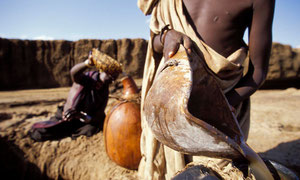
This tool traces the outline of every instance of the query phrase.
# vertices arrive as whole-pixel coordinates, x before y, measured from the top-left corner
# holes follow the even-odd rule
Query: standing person
[[[33,125],[30,135],[33,140],[40,141],[58,139],[69,136],[75,138],[81,135],[90,136],[102,130],[103,124],[105,117],[105,109],[107,104],[109,92],[109,86],[118,76],[121,71],[121,66],[114,60],[110,57],[102,53],[96,49],[93,49],[93,53],[84,61],[73,66],[70,72],[73,83],[68,95],[66,102],[63,107],[59,107],[54,117],[51,117],[50,121],[39,122]],[[101,71],[90,71],[83,73],[89,68],[96,68]],[[109,70],[107,64],[111,65]]]
[[[249,98],[263,83],[267,75],[269,59],[272,41],[272,25],[275,2],[275,0],[247,0],[243,1],[231,0],[169,0],[165,1],[155,0],[138,0],[138,5],[145,15],[152,14],[150,25],[150,37],[144,71],[142,90],[142,130],[141,145],[142,159],[139,168],[139,174],[142,179],[170,179],[175,173],[184,168],[187,162],[182,154],[163,145],[155,139],[145,119],[143,106],[146,95],[152,84],[157,70],[162,64],[176,53],[180,45],[183,45],[188,53],[195,52],[204,60],[222,89],[232,109],[247,140],[250,121],[250,102]],[[249,28],[249,47],[243,40],[244,31]],[[249,64],[246,65],[247,54],[249,57]]]

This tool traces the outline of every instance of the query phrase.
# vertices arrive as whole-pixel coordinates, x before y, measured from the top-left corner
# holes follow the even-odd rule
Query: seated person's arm
[[[79,84],[83,85],[87,82],[85,81],[90,81],[87,79],[92,79],[88,77],[83,73],[87,68],[93,67],[93,64],[91,60],[92,56],[90,54],[88,58],[88,59],[83,62],[79,63],[72,67],[72,69],[70,71],[72,81]]]
[[[249,28],[249,44],[250,62],[249,66],[250,68],[246,76],[243,78],[241,80],[233,90],[228,92],[226,95],[231,106],[235,106],[251,95],[262,85],[266,78],[268,70],[269,60],[272,42],[272,25],[275,0],[268,0],[264,1],[258,0],[254,0],[253,9],[253,13],[252,22]]]
[[[80,62],[82,63],[79,63],[72,67],[72,68],[70,72],[72,80],[72,81],[80,84],[80,81],[81,83],[84,77],[85,76],[83,72],[88,68],[84,62]]]

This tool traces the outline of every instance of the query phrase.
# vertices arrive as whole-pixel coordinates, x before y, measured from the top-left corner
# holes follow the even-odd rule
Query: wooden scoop
[[[154,134],[157,139],[166,145],[180,152],[193,155],[203,155],[232,158],[236,157],[240,157],[240,153],[235,149],[239,149],[240,138],[242,138],[242,133],[235,118],[230,110],[228,103],[225,97],[214,78],[208,71],[204,63],[198,60],[194,57],[189,58],[184,48],[182,46],[176,55],[167,61],[164,65],[158,72],[153,84],[149,90],[145,102],[145,111],[146,119]]]
[[[201,58],[192,52],[192,54],[188,56],[183,46],[181,46],[177,53],[159,69],[153,83],[146,96],[144,108],[146,120],[154,135],[159,141],[173,149],[186,154],[195,155],[204,155],[212,157],[220,157],[233,159],[243,157],[255,163],[254,169],[258,171],[263,171],[257,173],[261,178],[268,179],[272,178],[266,166],[256,153],[245,143],[242,132],[235,117],[230,110],[228,102],[221,89]],[[266,171],[267,176],[263,172]]]

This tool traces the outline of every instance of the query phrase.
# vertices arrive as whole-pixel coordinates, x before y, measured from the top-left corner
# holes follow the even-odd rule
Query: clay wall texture
[[[76,41],[52,40],[54,41],[6,39],[0,38],[0,90],[30,89],[41,88],[49,88],[71,86],[71,81],[69,71],[76,63],[83,61],[87,58],[89,50],[96,48],[105,53],[118,60],[123,66],[125,73],[129,74],[135,78],[142,78],[143,74],[144,62],[146,55],[147,45],[148,41],[143,39],[100,40],[86,39]],[[263,88],[275,88],[300,87],[300,49],[294,49],[290,46],[277,43],[273,43],[268,76]]]

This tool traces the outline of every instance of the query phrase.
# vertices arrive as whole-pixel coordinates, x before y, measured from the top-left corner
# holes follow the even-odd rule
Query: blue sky
[[[110,39],[133,38],[141,38],[148,39],[149,33],[148,22],[149,16],[145,17],[137,7],[137,0],[0,0],[0,37],[5,38],[32,39],[46,39],[50,40],[63,39],[67,40],[90,39]],[[273,28],[273,41],[291,45],[294,47],[300,47],[300,0],[276,0],[276,4]]]

